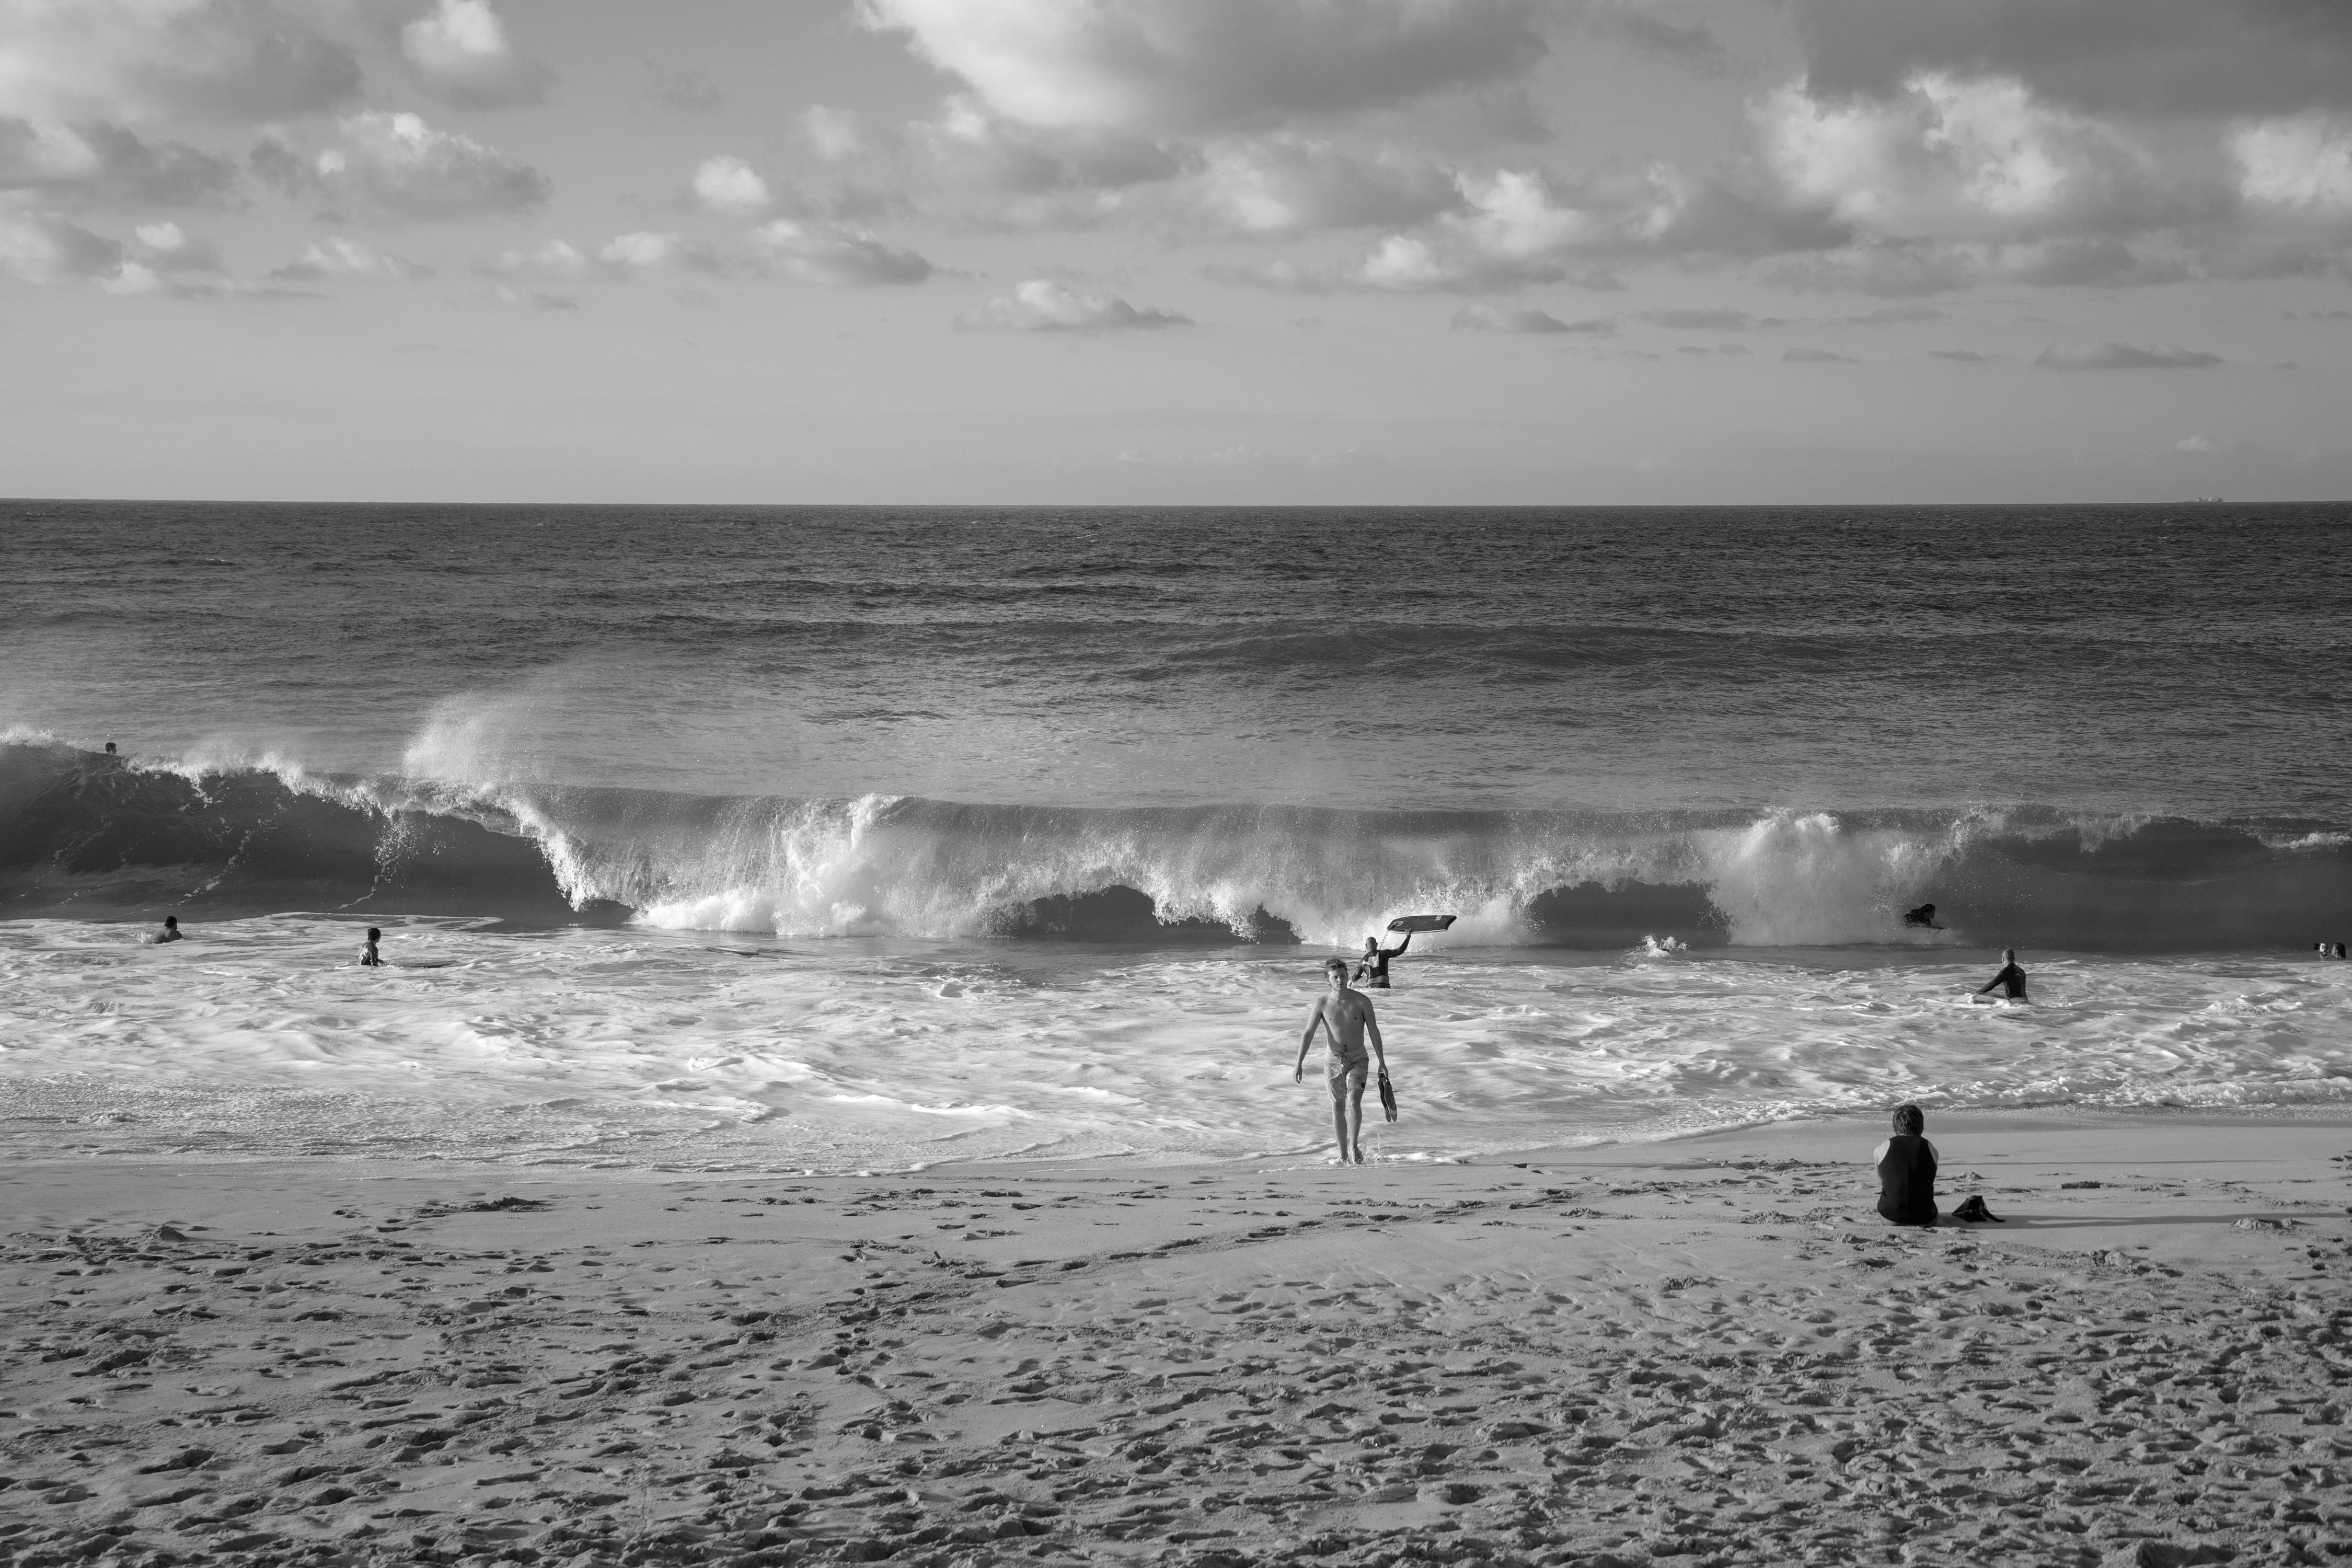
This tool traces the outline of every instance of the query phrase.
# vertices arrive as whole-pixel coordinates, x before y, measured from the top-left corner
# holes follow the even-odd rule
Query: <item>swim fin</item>
[[[1387,1121],[1392,1123],[1398,1121],[1399,1113],[1394,1091],[1388,1075],[1384,1069],[1378,1074],[1378,1092]]]

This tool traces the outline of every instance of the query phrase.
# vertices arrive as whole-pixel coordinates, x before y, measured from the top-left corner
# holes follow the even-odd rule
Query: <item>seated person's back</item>
[[[1890,1223],[1906,1226],[1931,1226],[1936,1223],[1935,1185],[1938,1160],[1933,1144],[1923,1136],[1924,1114],[1915,1103],[1897,1107],[1893,1114],[1894,1134],[1874,1151],[1874,1163],[1882,1184],[1877,1211]]]

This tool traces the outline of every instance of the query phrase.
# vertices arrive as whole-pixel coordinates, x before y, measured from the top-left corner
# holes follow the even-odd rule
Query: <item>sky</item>
[[[0,495],[229,499],[671,502],[1685,504],[2340,500],[2352,488],[2352,5],[2343,0],[0,0]]]

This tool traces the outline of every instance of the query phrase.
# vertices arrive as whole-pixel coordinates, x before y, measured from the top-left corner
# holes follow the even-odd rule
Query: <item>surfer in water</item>
[[[1982,995],[1998,988],[2001,990],[2005,998],[2013,1001],[2027,1001],[2027,976],[2016,961],[2016,950],[2003,950],[2003,966],[1990,982],[1976,991],[1975,995]]]
[[[180,930],[176,916],[167,915],[163,922],[163,930],[153,939],[158,944],[183,940],[184,933]]]
[[[1943,929],[1936,925],[1936,905],[1931,902],[1906,911],[1903,916],[1904,926],[1929,929]]]
[[[360,962],[362,966],[375,967],[384,966],[384,962],[380,953],[379,947],[382,933],[379,928],[368,928],[362,956]]]
[[[1363,955],[1353,972],[1352,980],[1370,988],[1390,989],[1389,963],[1393,957],[1402,955],[1408,949],[1412,933],[1407,931],[1396,949],[1382,949],[1376,937],[1366,937]]]
[[[1327,1073],[1341,1164],[1364,1164],[1360,1142],[1362,1099],[1371,1067],[1366,1054],[1366,1038],[1381,1074],[1386,1075],[1383,1042],[1370,997],[1350,988],[1349,965],[1339,957],[1326,961],[1328,993],[1316,1001],[1303,1031],[1294,1080],[1303,1082],[1306,1061],[1318,1027],[1328,1036]]]

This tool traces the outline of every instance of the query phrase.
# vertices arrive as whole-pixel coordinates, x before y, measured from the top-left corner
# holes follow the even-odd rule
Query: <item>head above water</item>
[[[2014,964],[2018,956],[2015,949],[2004,949],[2002,954],[2004,962]]]
[[[164,919],[163,925],[168,930],[177,930],[178,926],[176,916],[167,915]]]
[[[1917,1135],[1923,1131],[1925,1120],[1923,1111],[1916,1103],[1906,1103],[1895,1108],[1892,1114],[1892,1123],[1895,1132],[1901,1134]]]
[[[381,931],[379,928],[370,927],[367,931],[367,941],[372,943],[379,942],[381,938]]]

